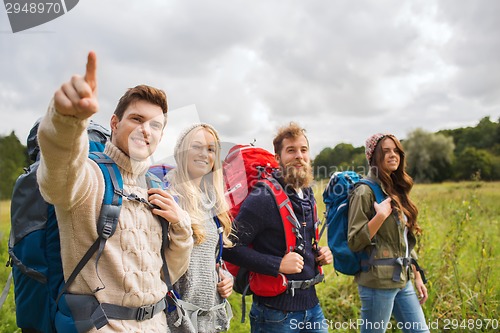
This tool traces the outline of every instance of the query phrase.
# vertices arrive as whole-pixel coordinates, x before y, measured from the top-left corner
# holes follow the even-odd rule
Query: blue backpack
[[[162,271],[169,293],[155,305],[132,308],[106,303],[99,303],[94,295],[78,295],[65,293],[82,269],[94,255],[96,268],[108,238],[114,234],[120,213],[123,197],[141,202],[154,208],[147,200],[134,194],[125,194],[123,190],[123,181],[118,167],[113,160],[103,153],[106,141],[110,138],[109,131],[91,121],[87,130],[89,139],[89,157],[97,163],[103,174],[105,183],[105,190],[100,214],[96,225],[98,237],[79,262],[67,280],[65,281],[61,262],[59,232],[54,207],[43,200],[39,190],[36,174],[39,164],[39,149],[37,141],[38,121],[31,130],[28,139],[28,152],[31,159],[35,161],[17,180],[14,187],[11,203],[11,232],[9,242],[9,264],[12,268],[16,308],[17,325],[24,330],[34,330],[45,333],[60,332],[85,332],[95,327],[99,329],[108,323],[108,319],[139,320],[149,319],[170,304],[175,304],[176,299],[170,292],[172,288],[167,265],[164,255],[164,250],[168,245],[168,221],[162,221]],[[163,182],[151,173],[146,173],[146,181],[148,188],[160,188]]]
[[[16,318],[18,327],[25,329],[35,329],[41,332],[56,332],[56,326],[65,327],[65,331],[77,331],[72,316],[63,314],[68,311],[61,311],[66,305],[63,300],[58,306],[57,300],[72,282],[72,277],[65,284],[62,267],[60,252],[59,231],[54,206],[44,201],[39,191],[36,174],[39,164],[39,150],[37,139],[38,121],[30,132],[28,139],[28,151],[30,158],[34,161],[16,181],[13,191],[11,203],[11,230],[9,242],[9,263],[12,268],[16,308]],[[105,242],[105,237],[110,237],[115,230],[121,206],[122,198],[114,192],[124,188],[120,173],[115,163],[108,157],[101,153],[104,149],[105,143],[109,138],[109,131],[97,124],[91,122],[88,129],[90,152],[97,152],[89,155],[99,166],[103,172],[106,188],[98,226],[99,239],[95,243]],[[99,252],[97,245],[88,251],[88,258],[84,257],[73,273],[75,277],[94,253]]]
[[[328,229],[328,245],[334,257],[334,266],[335,270],[347,275],[354,275],[362,270],[367,270],[369,267],[369,255],[366,251],[354,252],[350,250],[347,239],[348,231],[348,220],[349,198],[356,184],[364,184],[369,185],[375,196],[375,200],[379,203],[386,198],[380,186],[376,183],[368,179],[362,179],[359,174],[353,171],[336,172],[330,179],[328,184],[323,193],[323,199],[326,209],[326,225]]]

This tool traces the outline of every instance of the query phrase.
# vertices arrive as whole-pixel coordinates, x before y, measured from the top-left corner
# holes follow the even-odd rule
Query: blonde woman
[[[231,221],[224,195],[223,179],[220,152],[220,140],[217,131],[210,125],[202,123],[192,125],[183,131],[177,141],[174,151],[177,167],[167,174],[170,193],[179,200],[179,205],[191,216],[194,245],[187,272],[174,285],[174,290],[180,294],[182,308],[186,313],[179,318],[177,310],[169,313],[167,323],[171,332],[219,332],[228,330],[232,315],[229,303],[226,299],[232,292],[233,280],[230,274],[226,274],[220,269],[222,246],[232,245],[228,238],[231,231]]]

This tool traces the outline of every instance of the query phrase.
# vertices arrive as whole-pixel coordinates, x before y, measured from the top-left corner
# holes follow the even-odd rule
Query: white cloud
[[[23,142],[34,120],[42,116],[54,91],[74,73],[83,73],[87,51],[95,50],[98,56],[99,95],[101,111],[94,120],[106,125],[118,99],[127,88],[144,82],[166,90],[172,112],[163,149],[168,150],[182,124],[191,121],[211,122],[225,141],[243,143],[257,139],[257,144],[272,150],[271,141],[276,128],[293,120],[307,128],[314,155],[325,147],[345,142],[361,145],[372,132],[390,131],[403,139],[411,129],[421,127],[429,131],[475,124],[482,116],[490,115],[496,120],[500,115],[500,80],[499,73],[500,22],[497,18],[500,2],[493,0],[403,2],[398,0],[370,1],[283,0],[273,1],[214,0],[130,2],[83,0],[69,13],[46,24],[21,33],[12,34],[5,11],[0,10],[0,111],[2,116],[0,135],[14,130]],[[175,115],[187,111],[182,120]]]

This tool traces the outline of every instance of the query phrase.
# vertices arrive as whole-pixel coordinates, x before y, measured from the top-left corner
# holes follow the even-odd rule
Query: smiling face
[[[142,100],[138,100],[129,104],[120,121],[116,115],[112,115],[111,124],[112,133],[111,142],[132,159],[140,161],[146,159],[154,153],[161,138],[163,133],[163,129],[165,120],[163,112],[160,106]]]
[[[383,154],[383,158],[380,166],[385,172],[390,173],[395,172],[398,168],[400,164],[401,157],[401,153],[393,140],[389,136],[380,142],[381,148]]]
[[[187,170],[190,177],[193,180],[199,185],[203,176],[204,176],[213,171],[216,152],[216,139],[210,132],[203,128],[200,128],[193,134],[192,139],[187,152]]]
[[[286,183],[291,185],[296,189],[309,186],[312,179],[312,175],[310,162],[308,141],[304,135],[300,135],[298,138],[284,138],[282,142],[282,148],[280,153],[275,156],[280,165],[283,176]]]

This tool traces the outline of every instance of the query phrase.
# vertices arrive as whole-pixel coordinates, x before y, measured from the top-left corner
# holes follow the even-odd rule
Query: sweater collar
[[[128,183],[131,181],[136,181],[140,177],[145,175],[149,168],[151,164],[149,159],[147,159],[140,161],[132,159],[112,143],[108,140],[105,147],[104,153],[110,157],[117,165],[120,168],[124,182]]]

